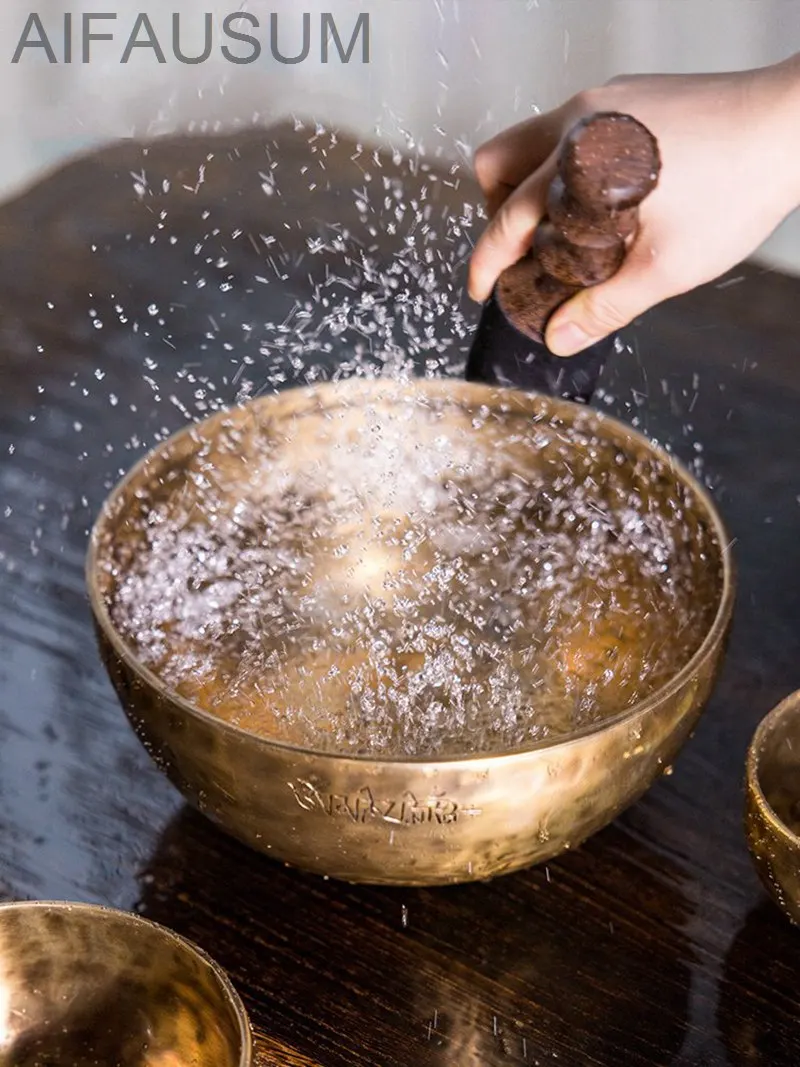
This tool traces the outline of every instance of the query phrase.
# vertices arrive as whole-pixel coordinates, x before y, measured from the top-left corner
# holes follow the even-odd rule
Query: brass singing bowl
[[[92,532],[87,562],[88,588],[102,655],[128,717],[150,755],[192,804],[242,842],[288,864],[347,881],[380,884],[431,885],[481,880],[540,862],[580,843],[615,818],[665,772],[693,730],[714,683],[732,613],[735,579],[726,532],[712,500],[685,468],[630,427],[584,406],[510,390],[452,381],[352,381],[295,389],[222,412],[173,436],[138,463],[109,496]],[[168,686],[147,667],[113,622],[109,606],[115,585],[137,547],[130,531],[130,514],[175,489],[191,492],[200,452],[219,466],[254,463],[258,457],[218,449],[221,434],[240,434],[245,452],[248,427],[268,427],[272,450],[290,438],[298,467],[324,463],[325,450],[364,431],[366,414],[379,425],[396,419],[415,454],[428,456],[443,425],[478,456],[497,448],[514,470],[532,462],[525,437],[541,427],[565,450],[567,469],[582,467],[598,481],[611,477],[610,464],[627,475],[667,523],[676,499],[684,500],[685,542],[678,549],[690,579],[687,607],[705,622],[695,651],[652,693],[564,736],[548,736],[503,750],[471,750],[468,737],[459,749],[409,756],[331,750],[291,735],[271,736],[210,712]],[[369,590],[395,564],[361,555],[351,577]],[[263,710],[278,732],[281,692],[274,689]],[[657,620],[658,640],[671,640],[677,624],[667,615]],[[604,646],[577,661],[593,671],[610,649]],[[386,473],[387,492],[403,489],[403,470]],[[359,540],[357,515],[347,536]],[[309,651],[310,671],[323,671]],[[556,647],[555,655],[574,653]]]
[[[243,1004],[222,970],[198,948],[163,927],[134,915],[104,907],[60,902],[26,902],[0,905],[0,1062],[7,1067],[43,1067],[56,1064],[73,1067],[248,1067],[252,1064],[251,1032]]]
[[[764,887],[775,902],[795,924],[800,924],[800,689],[773,709],[761,722],[752,739],[747,756],[745,828],[748,845],[757,871]]]

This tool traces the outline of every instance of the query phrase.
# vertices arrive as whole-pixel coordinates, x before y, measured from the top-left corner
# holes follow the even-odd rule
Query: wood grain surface
[[[354,888],[289,870],[234,843],[185,806],[135,740],[105,678],[94,643],[82,572],[87,530],[111,482],[162,434],[199,415],[213,396],[230,403],[248,379],[254,391],[303,379],[304,367],[291,367],[274,326],[326,288],[340,300],[347,290],[347,262],[364,253],[388,268],[422,232],[382,206],[402,179],[402,196],[430,205],[432,270],[458,294],[469,243],[457,220],[478,197],[465,172],[423,171],[323,137],[285,128],[233,137],[118,145],[67,167],[0,211],[0,891],[5,899],[52,898],[99,902],[137,910],[198,942],[229,971],[253,1018],[260,1064],[288,1067],[664,1066],[796,1067],[800,1060],[800,935],[763,896],[750,864],[741,827],[745,750],[758,720],[800,680],[800,282],[746,264],[716,284],[652,311],[627,334],[633,349],[605,372],[603,401],[693,462],[701,461],[734,537],[741,587],[726,667],[697,734],[667,776],[609,829],[555,863],[485,884],[431,891]],[[397,343],[409,344],[420,368],[458,374],[468,346],[455,306],[434,307],[411,288],[396,295]],[[351,330],[319,329],[320,368],[341,364],[363,321]],[[372,207],[364,211],[364,183],[372,182]],[[330,245],[333,222],[347,248]],[[446,366],[431,363],[444,346]]]

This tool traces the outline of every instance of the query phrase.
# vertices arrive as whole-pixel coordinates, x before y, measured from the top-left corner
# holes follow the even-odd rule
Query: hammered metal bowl
[[[714,682],[723,652],[734,600],[734,575],[725,528],[709,496],[681,465],[630,427],[584,406],[536,395],[452,381],[352,381],[291,390],[223,412],[174,436],[143,459],[111,493],[93,529],[87,562],[88,589],[103,659],[130,721],[151,756],[192,804],[241,841],[288,864],[355,883],[429,885],[481,880],[539,862],[581,843],[633,802],[666,770],[693,730]],[[402,409],[414,448],[435,447],[435,429],[425,429],[423,414],[468,439],[472,448],[502,447],[512,427],[525,434],[534,426],[547,426],[573,463],[602,480],[611,462],[629,472],[649,501],[668,517],[676,499],[683,499],[687,533],[681,550],[693,576],[688,604],[707,620],[695,651],[655,692],[565,736],[496,751],[468,751],[412,758],[352,754],[266,736],[209,713],[161,682],[137,655],[112,621],[109,605],[115,584],[137,546],[128,522],[131,512],[196,476],[198,452],[212,456],[223,428],[246,434],[249,425],[269,425],[276,441],[290,435],[298,464],[309,463],[331,443],[351,438],[368,410],[377,421]],[[613,459],[594,458],[585,434],[594,435]],[[677,625],[667,614],[659,622],[660,637],[668,641]],[[511,463],[529,462],[508,443]],[[374,579],[369,565],[362,576],[367,585]],[[241,460],[230,453],[220,464]]]
[[[138,916],[98,906],[56,902],[27,902],[0,905],[0,1063],[9,1067],[251,1067],[252,1061],[251,1035],[245,1010],[235,990],[219,967],[196,947],[164,928]]]
[[[800,689],[773,709],[762,721],[755,733],[750,745],[747,759],[745,828],[748,845],[757,871],[764,886],[774,901],[795,924],[800,924]]]

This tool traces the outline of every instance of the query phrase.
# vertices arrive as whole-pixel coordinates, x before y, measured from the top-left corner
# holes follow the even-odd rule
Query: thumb
[[[572,356],[620,329],[671,294],[665,290],[663,275],[657,278],[650,256],[645,262],[633,253],[614,277],[605,282],[581,291],[554,312],[547,326],[545,340],[550,351],[559,356]]]

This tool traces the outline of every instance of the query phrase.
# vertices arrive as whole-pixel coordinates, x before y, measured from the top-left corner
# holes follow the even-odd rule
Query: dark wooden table
[[[432,891],[355,888],[288,870],[233,843],[190,810],[151,764],[126,724],[96,654],[81,574],[87,529],[109,485],[158,437],[216,401],[302,379],[307,365],[336,366],[375,316],[368,307],[351,314],[349,329],[321,328],[319,304],[302,330],[324,357],[293,364],[287,353],[299,336],[297,315],[282,332],[271,326],[322,294],[340,302],[362,252],[382,269],[408,261],[408,237],[431,249],[433,273],[457,283],[446,300],[418,299],[420,281],[397,291],[395,339],[409,338],[420,368],[445,350],[443,372],[456,373],[465,348],[457,296],[467,244],[457,217],[477,198],[466,174],[409,169],[308,130],[283,130],[223,139],[121,145],[69,166],[0,211],[0,887],[3,897],[75,899],[135,909],[199,942],[227,968],[252,1014],[260,1063],[299,1067],[422,1067],[426,1065],[746,1065],[794,1067],[800,1062],[800,935],[762,895],[749,862],[740,825],[745,748],[759,718],[800,682],[800,282],[747,265],[707,288],[655,310],[629,334],[634,350],[607,374],[608,405],[703,467],[736,540],[741,590],[726,668],[698,732],[668,777],[606,831],[558,862],[486,884]],[[405,172],[405,196],[431,206],[427,234],[382,206]],[[381,297],[380,281],[366,281],[361,292]],[[371,209],[358,211],[366,183]]]

